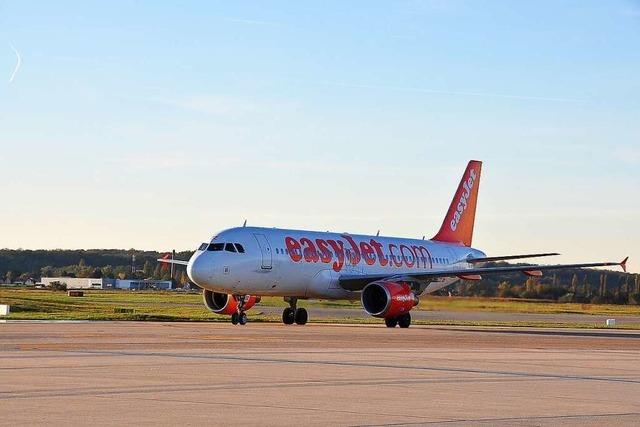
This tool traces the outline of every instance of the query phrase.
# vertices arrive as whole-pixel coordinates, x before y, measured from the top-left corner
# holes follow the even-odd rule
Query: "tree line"
[[[166,280],[171,279],[169,268],[165,268],[155,260],[167,254],[155,251],[107,249],[73,250],[20,250],[0,249],[0,279],[12,283],[18,281],[24,282],[28,279],[38,280],[42,277],[67,277],[90,278],[130,279],[143,279]],[[178,284],[187,284],[188,278],[185,271],[181,268],[176,270],[175,279]],[[193,253],[190,251],[176,252],[176,259],[188,260]]]
[[[542,278],[527,277],[521,273],[509,273],[487,276],[480,281],[474,282],[464,281],[454,286],[452,293],[463,296],[474,296],[552,300],[562,302],[625,304],[640,304],[640,275],[606,270],[584,269],[569,269],[546,273]],[[508,263],[493,263],[492,266],[504,266]]]

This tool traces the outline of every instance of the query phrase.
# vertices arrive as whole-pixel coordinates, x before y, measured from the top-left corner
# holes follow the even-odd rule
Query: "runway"
[[[0,323],[0,425],[100,425],[127,424],[154,425],[402,425],[493,426],[638,425],[640,421],[640,333],[628,331],[506,328],[412,327],[405,330],[377,326],[321,325],[291,326],[251,323],[243,327],[219,323],[148,323],[136,322],[14,323]]]

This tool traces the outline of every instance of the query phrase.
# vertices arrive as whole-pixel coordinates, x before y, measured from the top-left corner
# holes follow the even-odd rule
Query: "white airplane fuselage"
[[[462,269],[472,267],[466,259],[486,256],[482,251],[461,245],[434,241],[388,237],[254,227],[239,227],[223,231],[201,245],[188,262],[187,272],[192,282],[205,289],[226,294],[263,296],[271,295],[304,298],[343,299],[357,299],[361,293],[344,290],[338,283],[338,276],[343,275],[386,274],[390,276],[447,269]],[[424,292],[428,294],[458,281],[456,277],[438,279],[427,286]]]

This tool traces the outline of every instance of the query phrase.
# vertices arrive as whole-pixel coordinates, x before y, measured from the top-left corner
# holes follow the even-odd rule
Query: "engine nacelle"
[[[361,294],[361,299],[364,310],[371,316],[385,318],[397,317],[410,311],[419,301],[417,297],[408,285],[389,281],[379,281],[368,284],[363,290]]]
[[[223,314],[230,315],[238,311],[238,301],[234,295],[232,295],[210,291],[205,289],[203,292],[203,298],[205,306],[211,311],[217,314]],[[248,310],[260,301],[260,297],[252,296],[248,296],[244,306],[244,310]]]

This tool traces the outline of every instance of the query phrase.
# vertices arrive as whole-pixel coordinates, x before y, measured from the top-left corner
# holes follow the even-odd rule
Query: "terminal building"
[[[119,279],[97,278],[83,278],[61,277],[42,277],[38,285],[50,286],[54,283],[66,284],[67,289],[116,289],[139,290],[155,289],[168,290],[174,289],[171,281],[151,280],[147,279],[137,280],[129,279],[123,280]]]

